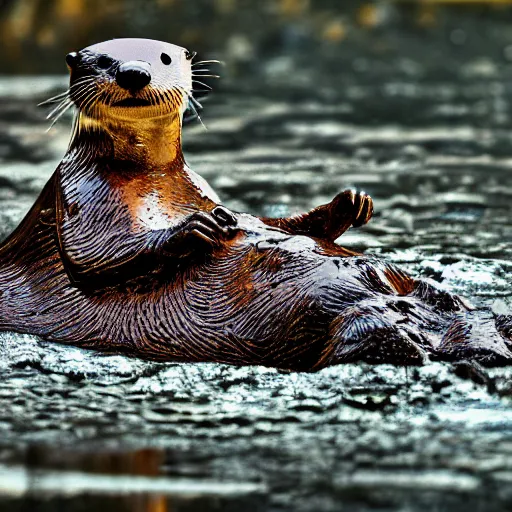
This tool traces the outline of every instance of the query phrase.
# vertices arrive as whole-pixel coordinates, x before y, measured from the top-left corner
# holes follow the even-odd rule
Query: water
[[[184,510],[338,510],[463,511],[470,504],[474,511],[509,510],[512,504],[512,422],[510,369],[483,370],[466,365],[433,364],[416,370],[352,365],[326,369],[316,374],[290,374],[262,368],[236,368],[212,364],[190,365],[148,363],[119,356],[97,354],[8,333],[0,335],[0,509],[145,511]],[[351,70],[333,68],[329,58],[305,68],[300,58],[270,57],[252,76],[227,79],[219,92],[207,99],[204,117],[208,132],[198,124],[187,127],[185,145],[189,163],[213,185],[230,208],[265,215],[288,215],[330,200],[340,190],[353,185],[370,192],[376,202],[376,216],[367,227],[344,234],[339,242],[390,259],[417,275],[430,277],[479,304],[504,314],[512,310],[512,150],[509,71],[496,60],[466,57],[462,64],[442,72],[432,59],[443,50],[437,47],[414,58],[379,59],[372,53],[350,60]],[[63,77],[0,80],[0,230],[5,237],[27,211],[66,148],[69,126],[65,121],[45,135],[43,115],[33,106],[64,81]]]

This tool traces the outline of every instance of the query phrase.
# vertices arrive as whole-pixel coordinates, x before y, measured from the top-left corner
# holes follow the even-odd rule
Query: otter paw
[[[236,219],[233,214],[223,207],[216,207],[211,213],[201,212],[197,212],[191,215],[180,231],[181,238],[185,238],[192,242],[199,242],[213,248],[220,245],[222,241],[231,238],[235,232],[232,226],[236,225]]]
[[[371,218],[373,214],[373,200],[369,195],[362,191],[347,189],[338,194],[331,203],[331,207],[336,214],[333,218],[339,217],[336,222],[340,223],[340,219],[347,229],[352,226],[357,228],[367,223]]]

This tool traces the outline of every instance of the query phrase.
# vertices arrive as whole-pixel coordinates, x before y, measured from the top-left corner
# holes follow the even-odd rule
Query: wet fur
[[[45,339],[151,359],[173,361],[206,361],[236,364],[257,364],[293,370],[314,371],[329,365],[358,361],[407,365],[422,364],[427,358],[445,360],[475,359],[490,365],[510,362],[512,318],[472,310],[464,301],[379,259],[354,254],[333,242],[350,226],[365,223],[371,215],[371,198],[346,190],[331,202],[303,215],[285,219],[260,218],[245,214],[234,214],[234,225],[215,227],[218,199],[205,183],[186,166],[181,151],[181,119],[187,95],[168,94],[170,110],[160,119],[112,121],[98,97],[114,87],[113,81],[87,105],[76,101],[80,111],[70,148],[28,215],[0,249],[0,329],[39,335]],[[213,223],[212,241],[201,230],[202,222]],[[157,108],[167,108],[162,100]]]

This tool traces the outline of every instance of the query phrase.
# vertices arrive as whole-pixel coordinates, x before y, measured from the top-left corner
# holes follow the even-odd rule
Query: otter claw
[[[188,232],[189,234],[190,235],[194,237],[194,239],[199,240],[204,242],[208,245],[211,246],[215,246],[219,243],[217,239],[212,236],[212,233],[205,232],[204,230],[196,228],[194,228]]]
[[[181,229],[176,240],[186,240],[190,243],[198,242],[211,248],[220,246],[223,240],[226,240],[232,237],[235,231],[233,227],[236,223],[236,218],[227,208],[218,205],[211,213],[200,211],[196,212],[189,217]]]
[[[356,228],[361,226],[367,223],[371,218],[373,214],[373,201],[371,197],[363,191],[353,192],[354,212],[354,218],[352,226]]]

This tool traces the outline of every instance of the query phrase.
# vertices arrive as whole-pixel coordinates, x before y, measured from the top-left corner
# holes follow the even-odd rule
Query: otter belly
[[[312,293],[314,281],[309,276],[323,265],[316,257],[296,259],[293,253],[266,247],[263,238],[260,243],[243,240],[235,246],[214,254],[204,263],[188,266],[172,277],[145,277],[136,279],[121,286],[92,291],[80,290],[70,282],[51,231],[43,235],[39,233],[31,251],[18,247],[10,253],[4,253],[0,267],[0,329],[34,334],[49,340],[106,350],[118,350],[149,359],[188,361],[212,361],[236,364],[257,364],[309,370],[319,358],[326,341],[329,318],[317,305]]]
[[[257,364],[297,370],[315,370],[329,365],[357,361],[420,364],[428,357],[451,360],[472,357],[491,363],[509,360],[508,339],[498,331],[492,318],[478,317],[459,299],[424,281],[415,280],[399,270],[374,259],[362,256],[346,257],[343,248],[330,247],[328,251],[312,239],[300,236],[252,234],[215,253],[205,262],[184,268],[172,278],[151,278],[135,280],[125,286],[90,292],[72,286],[64,267],[51,229],[37,236],[38,245],[25,244],[22,259],[19,250],[3,254],[0,275],[0,329],[34,334],[50,340],[110,351],[117,350],[148,359],[221,362],[233,364]]]

